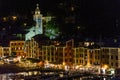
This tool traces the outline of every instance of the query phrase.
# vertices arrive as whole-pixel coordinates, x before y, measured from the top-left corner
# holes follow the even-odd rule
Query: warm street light
[[[16,16],[12,16],[12,18],[14,21],[18,18]]]
[[[105,66],[104,64],[102,68],[103,74],[106,74],[106,70],[108,67],[109,66],[105,64]]]
[[[63,62],[63,65],[65,65],[65,62]]]
[[[105,64],[103,67],[103,68],[107,69],[108,67],[109,66]]]

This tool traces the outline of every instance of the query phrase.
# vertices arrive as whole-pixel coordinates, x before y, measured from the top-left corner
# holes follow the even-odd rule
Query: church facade
[[[30,28],[29,31],[25,36],[25,40],[32,40],[30,39],[36,35],[41,34],[43,34],[43,30],[42,19],[42,13],[41,15],[39,8],[39,6],[38,3],[35,11],[35,14],[33,15],[33,19],[36,23],[36,25]]]

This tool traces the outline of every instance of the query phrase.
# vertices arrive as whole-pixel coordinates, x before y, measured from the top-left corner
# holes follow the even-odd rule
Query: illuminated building
[[[56,48],[57,62],[57,63],[62,64],[69,66],[72,66],[73,65],[74,57],[74,53],[73,44],[73,40],[70,40],[66,42],[66,46],[57,46]]]
[[[25,52],[27,58],[39,58],[40,56],[40,50],[38,44],[34,39],[33,37],[31,40],[27,40],[25,46],[26,46],[25,49],[26,47]]]
[[[94,58],[93,59],[93,65],[100,66],[101,62],[101,57],[102,59],[101,53],[101,49],[93,49]]]
[[[100,66],[101,58],[101,56],[100,49],[95,49],[97,48],[91,49],[88,48],[86,51],[88,52],[84,54],[86,55],[85,56],[86,62],[85,62],[87,66]]]
[[[4,56],[2,46],[0,46],[0,57]]]
[[[33,15],[33,19],[36,23],[36,25],[30,28],[28,33],[26,35],[26,39],[24,40],[32,40],[30,39],[36,35],[41,34],[43,34],[43,30],[42,19],[42,15],[40,13],[39,7],[38,3],[35,11],[35,14]]]
[[[74,48],[74,64],[77,65],[82,65],[88,67],[92,67],[99,66],[99,68],[104,68],[105,64],[107,67],[106,69],[110,70],[109,71],[114,69],[114,70],[118,68],[120,68],[120,60],[119,62],[120,56],[119,58],[120,52],[119,53],[120,49],[118,48],[108,47],[94,48],[90,49],[92,48],[79,47],[75,47],[77,48]]]
[[[6,56],[10,56],[11,54],[11,52],[10,47],[2,47],[1,45],[0,50],[0,57]]]
[[[65,47],[59,47],[61,46],[57,47],[56,48],[56,55],[58,56],[57,59],[57,63],[61,64],[65,63],[64,52]]]
[[[82,47],[76,47],[78,48],[74,48],[74,65],[84,65],[84,49],[86,48]]]
[[[47,61],[51,63],[56,63],[57,56],[56,53],[56,47],[53,45],[49,45],[51,46],[42,46],[42,60]]]
[[[37,58],[43,61],[46,61],[52,63],[62,64],[70,66],[75,65],[82,65],[86,67],[90,67],[99,66],[100,68],[104,68],[106,65],[108,69],[114,68],[112,69],[120,68],[120,48],[118,47],[99,47],[95,46],[94,42],[90,42],[90,44],[88,44],[88,42],[83,43],[85,44],[83,45],[85,46],[79,47],[80,46],[74,47],[74,41],[72,39],[68,41],[66,41],[66,45],[63,45],[65,46],[58,44],[60,45],[54,45],[48,44],[40,45],[36,40],[35,42],[34,38],[31,38],[31,40],[27,40],[25,44],[25,41],[10,41],[10,46],[8,47],[0,47],[0,57],[5,56],[10,56],[14,54],[15,52],[16,56],[23,56],[27,58]],[[24,44],[26,45],[26,50],[24,53]]]
[[[104,65],[108,65],[110,69],[111,68],[120,68],[120,60],[119,62],[120,56],[119,57],[120,53],[120,51],[119,53],[120,49],[118,48],[114,48],[106,47],[102,47],[101,49],[102,53],[101,58],[102,56],[101,61],[101,62],[102,67]]]
[[[90,66],[90,56],[89,51],[86,47],[84,50],[84,57],[83,55],[84,59],[84,65],[86,66]]]
[[[11,54],[11,52],[10,47],[3,47],[3,56],[10,56]]]
[[[76,47],[78,48],[74,48],[74,56],[75,54],[74,60],[74,64],[77,65],[91,66],[95,65],[93,66],[99,66],[101,62],[101,49],[97,48],[92,49],[83,47]]]
[[[24,48],[24,45],[25,41],[10,41],[10,42],[11,55],[21,56],[25,56],[23,48]]]
[[[59,34],[60,33],[58,27],[59,26],[55,26],[57,25],[52,21],[51,20],[52,18],[56,18],[54,17],[49,16],[43,17],[43,16],[40,12],[38,3],[35,11],[35,14],[33,15],[33,19],[35,22],[36,23],[34,27],[33,25],[28,31],[30,31],[24,36],[26,36],[25,40],[29,40],[33,37],[40,34],[43,34],[51,39],[55,39]],[[44,25],[45,29],[43,31],[43,27]]]
[[[70,65],[69,66],[73,65],[74,57],[74,52],[73,48],[69,47],[65,47],[64,52],[64,56],[63,56],[65,61],[64,61],[66,65]]]
[[[64,61],[66,65],[70,65],[69,66],[73,65],[74,59],[74,48],[73,50],[74,46],[74,40],[72,39],[67,41],[66,42],[66,46],[64,50],[64,56],[63,56],[65,61]]]

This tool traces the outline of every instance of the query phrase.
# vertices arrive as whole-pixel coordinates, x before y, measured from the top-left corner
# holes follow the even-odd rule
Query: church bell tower
[[[37,4],[36,7],[35,12],[33,16],[33,19],[36,23],[35,27],[37,30],[37,32],[35,33],[43,34],[43,30],[42,21],[42,14],[40,12],[39,8],[39,4]]]

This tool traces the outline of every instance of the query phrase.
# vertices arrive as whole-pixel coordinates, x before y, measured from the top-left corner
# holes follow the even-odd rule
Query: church
[[[35,14],[33,15],[33,19],[36,23],[36,25],[30,28],[29,31],[25,36],[25,40],[32,40],[30,39],[36,35],[41,34],[43,34],[43,29],[42,18],[42,14],[41,14],[39,9],[39,5],[38,3],[35,11]]]

